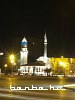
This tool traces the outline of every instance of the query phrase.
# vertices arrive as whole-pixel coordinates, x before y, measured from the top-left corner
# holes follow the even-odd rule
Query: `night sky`
[[[48,56],[51,57],[59,57],[62,55],[65,57],[75,57],[75,0],[27,0],[21,1],[23,0],[18,1],[14,1],[16,2],[10,0],[10,2],[5,1],[1,0],[4,2],[0,2],[0,52],[9,53],[9,51],[14,51],[15,53],[18,52],[19,54],[20,46],[21,46],[20,43],[22,39],[24,36],[26,37],[28,41],[28,45],[29,55],[32,55],[32,57],[38,57],[43,55],[43,37],[46,30],[48,41]]]

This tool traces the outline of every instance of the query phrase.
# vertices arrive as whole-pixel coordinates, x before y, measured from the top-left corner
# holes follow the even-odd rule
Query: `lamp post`
[[[12,65],[12,75],[13,73],[13,66],[15,61],[15,57],[12,53],[10,56],[10,61]]]
[[[6,73],[7,64],[3,65],[5,66],[5,75]]]

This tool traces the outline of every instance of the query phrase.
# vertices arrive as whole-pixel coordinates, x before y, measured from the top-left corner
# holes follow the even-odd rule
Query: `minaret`
[[[44,40],[44,58],[47,58],[47,38],[46,33],[45,31]]]
[[[22,65],[27,64],[28,54],[27,45],[27,41],[25,37],[24,37],[21,43],[21,47],[20,56],[20,65]]]

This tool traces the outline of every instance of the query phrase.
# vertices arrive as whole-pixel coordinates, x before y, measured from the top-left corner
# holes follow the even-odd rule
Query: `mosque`
[[[59,58],[50,57],[49,59],[47,56],[47,37],[45,32],[44,39],[44,52],[43,56],[38,58],[35,62],[31,63],[28,63],[28,48],[27,43],[28,45],[26,38],[24,37],[21,43],[20,59],[20,69],[18,69],[18,70],[21,76],[22,75],[32,75],[41,76],[56,75],[75,75],[75,58],[65,58],[62,56]]]
[[[46,69],[50,69],[52,67],[48,57],[47,56],[47,37],[45,32],[44,39],[44,56],[38,58],[36,62],[28,64],[27,61],[28,63],[28,54],[27,41],[25,37],[23,39],[21,43],[21,47],[20,56],[20,70],[19,68],[20,75],[35,75],[40,76],[40,75],[44,76],[48,76],[47,75]]]

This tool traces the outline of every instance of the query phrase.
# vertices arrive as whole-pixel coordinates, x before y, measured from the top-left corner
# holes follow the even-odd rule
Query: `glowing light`
[[[12,55],[14,54],[10,55],[10,59],[14,59],[14,55]]]
[[[14,63],[15,57],[12,53],[10,56],[10,62],[13,63]]]
[[[60,63],[59,61],[59,65],[65,67],[66,67],[66,63],[61,61]]]
[[[62,62],[58,62],[60,63],[58,64],[62,66],[64,63]]]
[[[14,63],[14,65],[15,67],[16,63]]]
[[[3,55],[3,53],[0,53],[0,55]]]
[[[7,64],[3,65],[6,67],[7,67]]]

